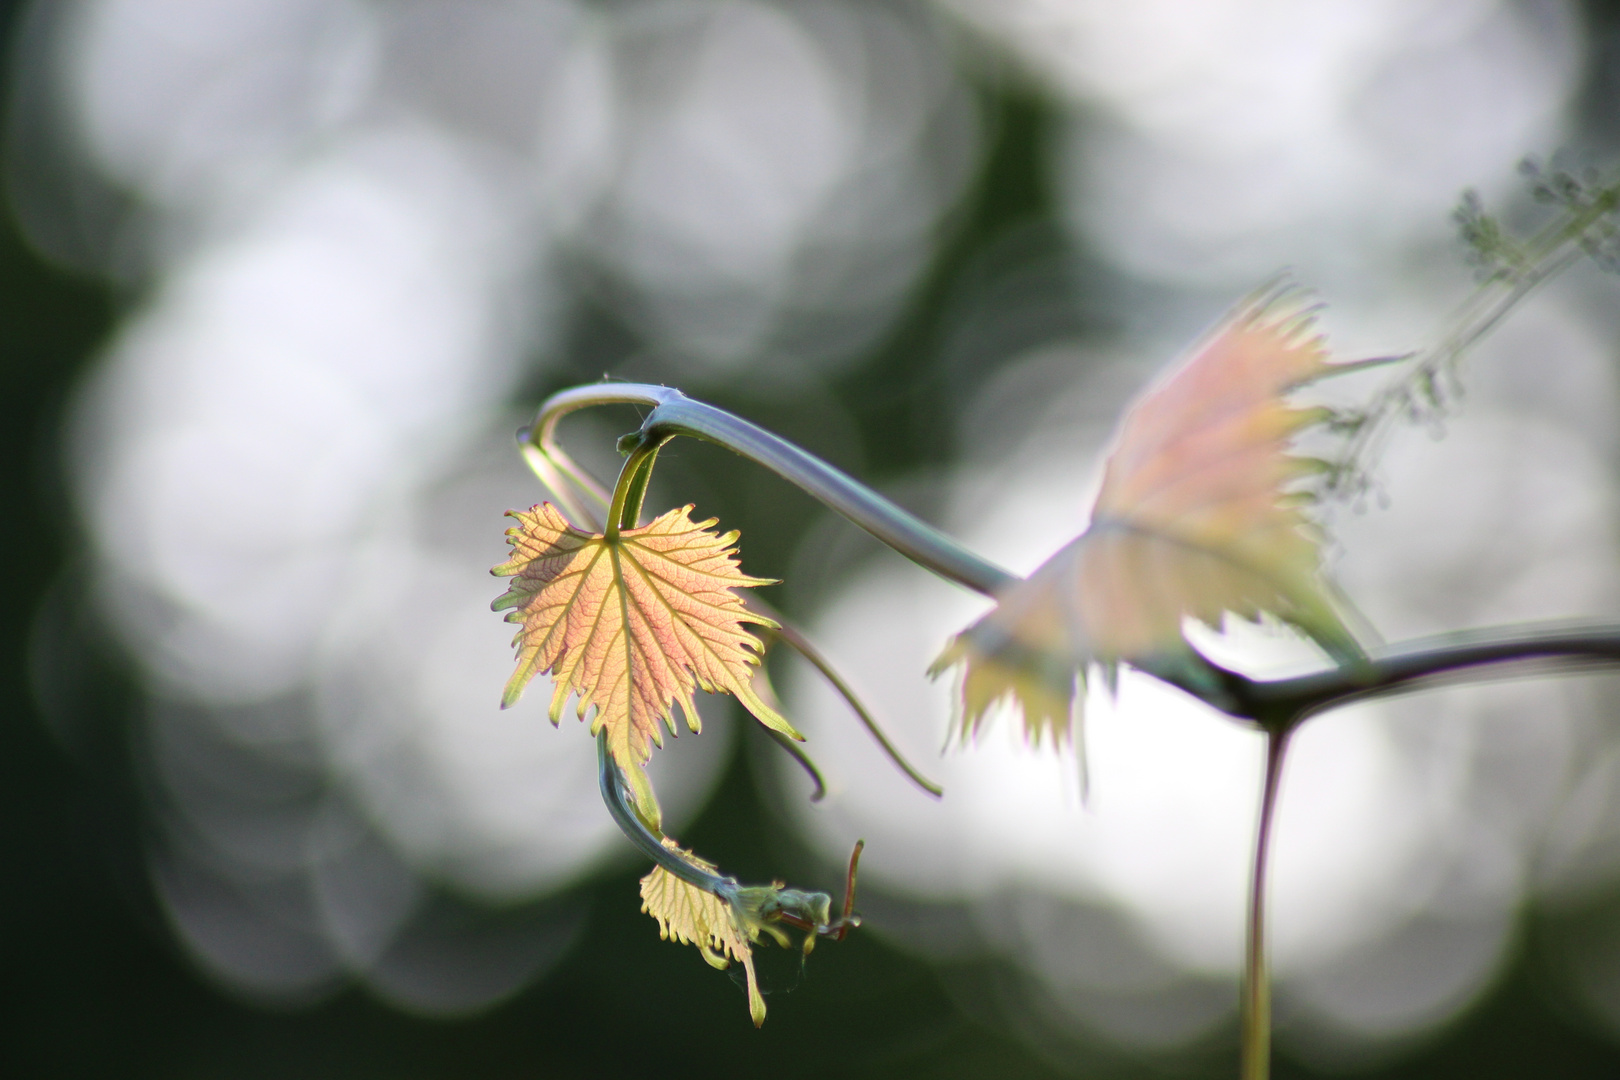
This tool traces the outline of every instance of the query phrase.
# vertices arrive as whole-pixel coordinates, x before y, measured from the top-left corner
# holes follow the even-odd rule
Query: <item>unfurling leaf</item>
[[[752,946],[766,936],[785,949],[794,943],[784,927],[792,927],[803,933],[798,948],[807,959],[820,935],[840,939],[862,920],[852,912],[857,864],[865,841],[858,841],[850,859],[843,913],[834,919],[828,894],[790,888],[780,881],[760,886],[745,886],[718,874],[716,866],[679,847],[674,841],[664,836],[659,841],[677,859],[698,870],[712,885],[707,889],[683,879],[661,863],[641,880],[642,910],[657,919],[662,939],[697,945],[706,962],[723,971],[734,959],[744,965],[751,1018],[758,1028],[767,1014],[753,963]]]
[[[1312,498],[1301,483],[1324,467],[1321,462],[1289,453],[1293,439],[1308,428],[1332,421],[1330,410],[1290,405],[1289,392],[1341,369],[1331,364],[1308,311],[1278,310],[1276,300],[1254,300],[1239,309],[1182,365],[1145,394],[1124,416],[1088,528],[1024,580],[1003,591],[992,611],[955,638],[934,664],[933,673],[964,663],[960,736],[972,737],[994,704],[1010,696],[1022,709],[1027,736],[1038,744],[1046,731],[1059,743],[1069,738],[1077,688],[1095,665],[1111,680],[1120,662],[1197,681],[1202,670],[1181,631],[1184,618],[1218,627],[1228,613],[1256,621],[1265,613],[1298,627],[1342,663],[1362,658],[1362,651],[1339,614],[1335,593],[1322,575],[1319,531],[1303,510]]]
[[[771,583],[739,572],[734,555],[737,532],[713,532],[714,520],[694,524],[688,506],[610,538],[577,530],[549,502],[509,514],[520,523],[506,532],[513,556],[491,573],[515,579],[491,606],[522,627],[516,636],[517,666],[503,693],[503,707],[513,704],[536,673],[549,673],[554,681],[549,718],[558,724],[569,695],[577,695],[580,718],[593,706],[592,735],[606,729],[610,753],[627,778],[642,816],[657,829],[658,807],[643,769],[654,745],[662,746],[662,725],[677,734],[672,708],[679,703],[690,731],[701,729],[693,694],[698,689],[730,692],[763,724],[794,739],[803,738],[750,688],[760,644],[743,623],[775,626],[769,619],[748,610],[734,589]]]
[[[730,905],[715,894],[680,879],[660,865],[656,867],[639,881],[643,912],[650,914],[658,921],[661,938],[681,944],[695,944],[710,966],[723,970],[734,960],[744,965],[750,1014],[756,1027],[763,1024],[767,1008],[758,987],[748,933],[738,926]],[[665,838],[664,845],[695,866],[713,874],[718,868]]]

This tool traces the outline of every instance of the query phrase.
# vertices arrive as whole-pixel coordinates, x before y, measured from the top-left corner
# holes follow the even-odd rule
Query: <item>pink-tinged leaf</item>
[[[1149,390],[1127,413],[1118,431],[1088,528],[1024,580],[1003,591],[995,609],[955,638],[934,664],[934,673],[963,664],[960,736],[972,737],[996,702],[1011,698],[1021,708],[1030,740],[1067,740],[1077,710],[1076,693],[1094,665],[1111,680],[1119,662],[1160,670],[1195,670],[1194,656],[1182,633],[1185,618],[1218,627],[1229,614],[1252,620],[1267,614],[1299,628],[1342,663],[1364,655],[1341,615],[1341,603],[1322,573],[1319,530],[1304,511],[1312,499],[1300,486],[1322,463],[1289,452],[1295,437],[1328,418],[1327,411],[1290,404],[1289,393],[1336,371],[1308,313],[1257,300],[1240,308],[1185,362]]]

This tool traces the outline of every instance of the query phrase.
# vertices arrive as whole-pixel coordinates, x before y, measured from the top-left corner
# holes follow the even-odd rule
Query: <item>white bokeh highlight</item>
[[[1580,82],[1581,40],[1577,17],[1569,4],[1517,5],[1501,0],[1339,0],[1302,6],[1281,0],[1156,1],[1120,6],[1101,0],[943,0],[950,7],[1004,42],[1052,86],[1080,106],[1060,176],[1075,227],[1126,273],[1188,287],[1245,286],[1287,264],[1324,288],[1366,288],[1378,265],[1418,236],[1443,237],[1447,213],[1465,186],[1500,195],[1512,185],[1511,164],[1527,153],[1551,151],[1560,141],[1563,109]]]

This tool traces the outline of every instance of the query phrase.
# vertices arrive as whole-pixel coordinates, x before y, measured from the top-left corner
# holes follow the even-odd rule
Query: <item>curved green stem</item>
[[[1249,886],[1241,1017],[1241,1080],[1269,1080],[1271,1031],[1271,982],[1266,947],[1266,897],[1269,856],[1276,808],[1289,734],[1286,730],[1279,733],[1267,732],[1265,770]]]
[[[626,780],[611,756],[605,731],[598,736],[599,788],[611,817],[634,846],[670,874],[713,895],[731,907],[736,926],[754,940],[762,930],[784,945],[788,943],[776,923],[798,927],[810,934],[802,948],[805,956],[812,950],[815,937],[829,936],[842,940],[849,928],[860,925],[860,917],[853,913],[856,868],[865,840],[857,840],[847,872],[845,900],[841,917],[832,917],[828,894],[789,888],[780,881],[761,886],[744,886],[732,877],[716,874],[683,857],[679,851],[666,845],[663,832],[647,822],[636,810]]]
[[[776,636],[795,650],[820,673],[847,704],[893,764],[916,786],[935,799],[943,797],[943,787],[929,779],[913,766],[890,740],[852,688],[846,683],[827,659],[806,637],[790,624],[777,617],[778,627],[767,632]],[[758,598],[750,597],[751,602],[762,605]],[[821,798],[819,790],[813,799]]]
[[[655,441],[642,439],[632,445],[621,470],[610,501],[604,538],[610,542],[616,540],[621,530],[637,528],[654,462],[664,440]]]
[[[1310,716],[1360,700],[1386,696],[1466,677],[1468,672],[1483,668],[1533,664],[1557,667],[1610,667],[1620,664],[1620,624],[1567,622],[1459,632],[1402,642],[1373,653],[1365,660],[1302,676],[1273,680],[1256,680],[1205,661],[1206,680],[1193,681],[1170,671],[1145,670],[1236,718],[1250,720],[1271,732],[1291,730]]]
[[[603,525],[593,506],[605,510],[610,502],[611,495],[588,471],[574,462],[557,440],[557,426],[561,419],[574,411],[593,406],[616,404],[655,406],[671,391],[667,388],[635,384],[603,383],[577,387],[552,395],[542,406],[533,424],[517,432],[520,449],[526,461],[569,516],[579,524],[595,530]]]
[[[599,788],[610,815],[623,833],[641,852],[674,876],[691,884],[726,899],[733,897],[739,887],[735,879],[710,873],[695,865],[664,844],[664,835],[646,822],[636,810],[632,799],[628,797],[627,786],[608,748],[607,735],[604,731],[597,736],[599,768]]]
[[[601,384],[565,390],[544,402],[534,424],[521,435],[532,462],[537,457],[545,470],[559,472],[587,493],[592,486],[582,472],[555,443],[555,428],[561,417],[580,408],[609,404],[634,404],[654,406],[640,430],[642,444],[660,445],[677,434],[695,437],[721,445],[787,479],[910,560],[954,582],[989,596],[1019,579],[852,478],[782,438],[714,406],[691,399],[673,388],[636,384]]]
[[[776,729],[760,725],[761,730],[782,750],[790,756],[811,781],[813,788],[809,800],[814,803],[822,801],[827,793],[825,779],[819,767],[809,755],[802,745]]]
[[[1266,738],[1266,765],[1249,888],[1241,1017],[1241,1075],[1244,1080],[1267,1080],[1269,1074],[1271,1027],[1271,985],[1266,950],[1266,893],[1272,836],[1286,750],[1293,732],[1310,717],[1361,700],[1405,692],[1476,673],[1485,668],[1532,664],[1590,667],[1620,665],[1620,626],[1566,623],[1457,633],[1401,643],[1373,655],[1364,661],[1290,679],[1259,681],[1206,662],[1207,682],[1178,678],[1171,672],[1154,673],[1229,714],[1258,724]]]

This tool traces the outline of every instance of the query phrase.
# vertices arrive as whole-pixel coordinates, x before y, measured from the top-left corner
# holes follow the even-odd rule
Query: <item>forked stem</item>
[[[1270,849],[1278,795],[1286,751],[1291,731],[1286,729],[1276,732],[1267,731],[1264,779],[1249,886],[1241,1017],[1241,1080],[1269,1080],[1271,1031],[1271,991],[1269,966],[1266,949],[1266,898]]]

